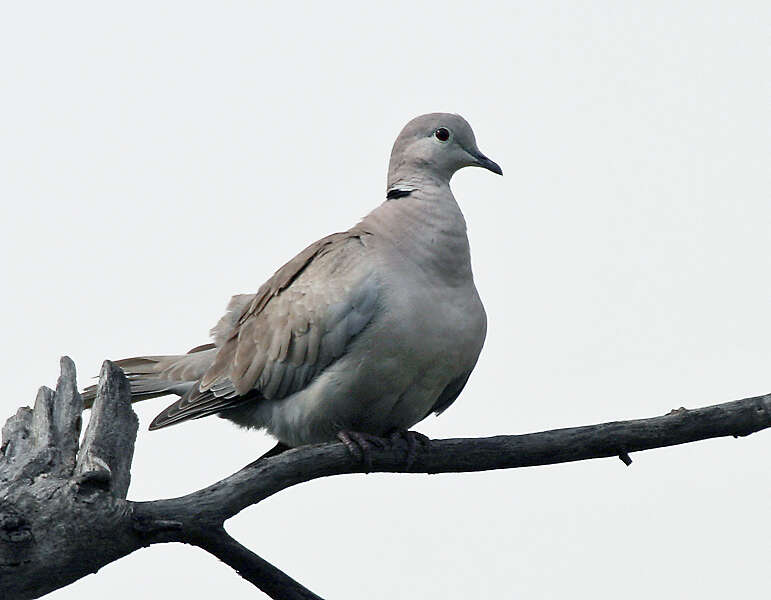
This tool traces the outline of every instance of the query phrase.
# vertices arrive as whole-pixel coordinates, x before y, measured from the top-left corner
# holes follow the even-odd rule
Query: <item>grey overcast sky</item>
[[[768,2],[411,2],[380,3],[133,2],[5,3],[0,11],[0,150],[3,418],[32,402],[38,385],[56,383],[59,355],[72,355],[84,386],[106,358],[181,352],[204,342],[231,294],[251,291],[310,241],[349,226],[383,200],[389,148],[404,122],[421,112],[459,112],[472,123],[481,149],[505,168],[503,179],[478,169],[459,172],[452,185],[469,224],[475,275],[490,320],[487,343],[471,382],[451,410],[416,427],[432,437],[485,436],[656,415],[771,392],[771,221]],[[616,459],[481,474],[351,476],[320,480],[288,490],[230,520],[228,530],[239,540],[329,600],[368,598],[753,598],[768,593],[771,546],[771,433],[739,440],[723,439],[637,454],[630,469]],[[136,405],[140,420],[130,499],[158,499],[194,491],[242,467],[273,444],[269,438],[213,417],[152,433],[146,427],[167,399]],[[262,597],[228,568],[197,549],[175,545],[144,549],[52,595],[56,600],[161,598]]]

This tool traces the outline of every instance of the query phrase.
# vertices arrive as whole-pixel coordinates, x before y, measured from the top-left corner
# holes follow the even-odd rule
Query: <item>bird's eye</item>
[[[442,127],[437,129],[434,133],[434,137],[438,140],[442,142],[446,142],[450,137],[450,133],[448,129]]]

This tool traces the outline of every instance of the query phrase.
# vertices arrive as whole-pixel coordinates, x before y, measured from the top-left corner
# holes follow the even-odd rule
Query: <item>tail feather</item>
[[[216,354],[216,349],[212,343],[195,348],[185,355],[145,356],[122,359],[114,362],[125,372],[130,384],[132,403],[169,394],[183,395],[195,385],[212,363]],[[91,408],[95,399],[97,386],[92,384],[82,391],[85,408]]]

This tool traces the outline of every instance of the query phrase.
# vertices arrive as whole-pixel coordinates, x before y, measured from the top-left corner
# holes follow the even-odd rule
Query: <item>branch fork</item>
[[[616,456],[629,466],[633,452],[723,436],[742,437],[771,426],[771,394],[690,410],[681,407],[664,416],[525,434],[484,438],[435,440],[418,444],[406,465],[403,443],[371,447],[366,465],[352,456],[341,442],[302,447],[254,462],[221,481],[199,491],[178,498],[136,503],[126,500],[138,420],[131,406],[128,382],[120,369],[107,360],[101,370],[97,395],[82,444],[79,440],[83,402],[77,390],[74,363],[64,356],[56,390],[40,387],[33,409],[22,407],[3,426],[0,450],[0,597],[10,600],[37,597],[64,586],[136,550],[155,543],[178,542],[196,545],[216,556],[272,598],[284,600],[321,600],[318,596],[232,538],[222,527],[226,519],[286,488],[321,477],[367,471],[428,473],[467,472],[550,464]]]

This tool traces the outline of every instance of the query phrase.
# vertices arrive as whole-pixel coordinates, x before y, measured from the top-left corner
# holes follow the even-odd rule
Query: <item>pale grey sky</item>
[[[433,438],[504,434],[663,414],[672,408],[700,406],[771,392],[771,206],[769,170],[769,4],[765,2],[669,2],[390,3],[377,7],[340,3],[277,5],[250,3],[5,3],[0,21],[2,137],[0,164],[4,392],[0,404],[3,419],[33,400],[38,385],[55,383],[60,354],[73,356],[83,385],[106,358],[180,352],[204,342],[231,294],[254,291],[274,270],[312,240],[348,227],[383,199],[389,148],[404,122],[425,111],[459,112],[474,126],[480,148],[505,169],[504,179],[476,169],[459,172],[452,186],[468,220],[477,284],[488,311],[489,338],[469,385],[451,410],[416,427]],[[616,459],[482,474],[347,476],[297,486],[241,514],[227,525],[235,537],[325,598],[616,598],[756,598],[768,584],[771,433],[739,440],[723,439],[637,454],[630,469]],[[272,445],[268,438],[212,417],[152,433],[146,427],[167,400],[138,404],[140,422],[130,499],[156,499],[190,492],[234,472]],[[176,544],[140,551],[50,596],[57,599],[161,597],[179,589],[188,598],[259,596],[250,585],[204,552]]]

